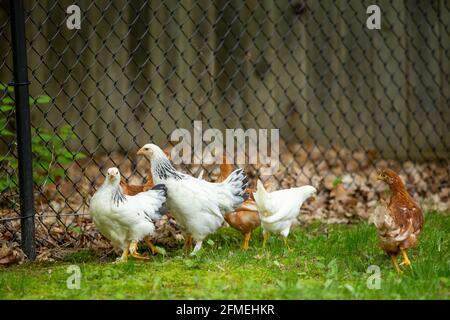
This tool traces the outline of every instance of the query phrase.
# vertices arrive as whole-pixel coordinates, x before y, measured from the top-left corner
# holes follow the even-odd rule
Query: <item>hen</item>
[[[249,189],[245,190],[249,193],[250,197],[238,208],[233,212],[226,213],[224,217],[226,222],[233,228],[243,233],[244,237],[244,241],[242,245],[242,250],[247,250],[249,247],[249,242],[251,238],[252,231],[257,228],[260,224],[260,220],[252,194],[252,190]],[[227,163],[225,156],[222,163],[220,166],[220,173],[218,178],[218,182],[222,182],[229,176],[232,171],[232,165]]]
[[[125,195],[133,196],[139,193],[150,190],[154,185],[153,180],[151,176],[148,176],[147,179],[146,183],[142,185],[134,185],[128,184],[122,181],[120,184],[122,188]]]
[[[203,239],[218,229],[222,224],[224,220],[224,214],[228,212],[233,211],[245,201],[248,195],[244,194],[248,181],[242,169],[236,170],[224,181],[220,183],[212,183],[182,173],[177,171],[162,150],[157,146],[153,144],[147,144],[138,151],[138,155],[142,155],[149,159],[151,163],[151,171],[153,179],[155,183],[163,183],[167,188],[167,207],[172,215],[184,230],[193,237],[196,243],[191,255],[195,254],[201,249]]]
[[[381,248],[390,256],[395,268],[397,272],[401,272],[400,268],[397,262],[397,257],[401,251],[403,257],[403,261],[400,265],[412,266],[407,254],[407,249],[411,248],[417,245],[418,241],[418,237],[421,232],[423,225],[423,217],[422,210],[406,190],[405,186],[400,177],[392,170],[386,169],[379,172],[377,179],[388,184],[391,192],[391,196],[389,204],[383,203],[376,208],[372,219],[377,228]]]
[[[257,185],[257,189],[254,196],[260,217],[263,230],[263,245],[264,247],[269,237],[269,233],[279,233],[284,237],[285,245],[289,248],[287,241],[288,236],[292,225],[299,215],[302,204],[309,198],[315,195],[317,191],[314,187],[308,185],[306,186],[275,191],[270,193],[266,191],[262,182],[258,180]]]
[[[150,190],[154,185],[153,179],[151,175],[149,175],[148,174],[146,183],[142,185],[132,185],[122,181],[121,182],[120,184],[123,190],[124,194],[129,195],[135,195],[141,192]],[[164,152],[170,160],[170,155],[168,151],[164,150]],[[203,171],[201,171],[200,174],[203,175]]]
[[[95,224],[106,238],[110,240],[115,248],[122,250],[122,255],[118,261],[126,261],[129,254],[138,259],[146,259],[137,252],[137,246],[138,242],[144,239],[151,249],[153,246],[148,238],[155,231],[154,221],[161,218],[161,208],[166,199],[167,188],[161,184],[154,186],[152,190],[140,193],[134,196],[128,196],[124,194],[120,185],[120,174],[118,168],[109,168],[103,184],[93,196],[90,202],[90,213]]]

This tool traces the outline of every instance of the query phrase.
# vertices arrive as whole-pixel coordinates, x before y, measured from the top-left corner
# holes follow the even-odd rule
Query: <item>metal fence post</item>
[[[23,0],[10,0],[11,16],[11,29],[13,58],[16,113],[18,153],[19,184],[20,190],[21,232],[22,249],[30,260],[34,260],[36,256],[34,214],[33,178],[31,136],[30,112],[28,96],[29,97],[28,87],[29,83],[28,79],[27,56],[25,38],[25,25]]]

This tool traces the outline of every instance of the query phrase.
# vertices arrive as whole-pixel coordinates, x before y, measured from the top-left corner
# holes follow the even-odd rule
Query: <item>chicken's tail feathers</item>
[[[249,197],[249,194],[244,191],[248,188],[247,187],[249,182],[247,177],[243,169],[237,169],[231,173],[223,183],[224,185],[228,185],[231,189],[232,194],[239,199],[238,204],[235,205],[239,205]]]
[[[265,201],[267,196],[267,192],[262,181],[258,179],[257,184],[256,193],[255,191],[254,196],[255,202],[256,202],[258,207],[265,208]]]
[[[267,193],[267,192],[262,181],[259,179],[258,178],[257,185],[257,191],[256,189],[257,193],[259,190],[261,194],[261,192],[263,193]]]

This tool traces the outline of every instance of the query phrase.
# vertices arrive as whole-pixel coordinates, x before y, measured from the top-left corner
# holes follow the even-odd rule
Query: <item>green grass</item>
[[[411,251],[410,256],[413,263],[413,270],[407,270],[401,275],[396,274],[387,256],[379,249],[374,227],[365,223],[353,225],[325,225],[317,223],[304,227],[298,227],[291,234],[289,240],[292,251],[285,250],[282,238],[272,236],[266,248],[262,249],[260,229],[255,234],[251,243],[252,249],[247,252],[239,250],[241,235],[230,228],[220,230],[205,243],[200,255],[193,258],[184,256],[181,249],[167,252],[166,256],[158,255],[145,262],[131,260],[122,264],[113,264],[109,261],[103,261],[91,251],[85,250],[70,254],[61,262],[32,263],[0,269],[0,299],[300,299],[450,299],[450,254],[449,250],[450,216],[431,214],[426,216],[426,222],[419,247]],[[74,264],[79,265],[82,273],[80,289],[68,289],[66,283],[68,276],[67,267]],[[381,289],[367,289],[367,279],[371,275],[365,272],[370,265],[379,265],[381,272]]]

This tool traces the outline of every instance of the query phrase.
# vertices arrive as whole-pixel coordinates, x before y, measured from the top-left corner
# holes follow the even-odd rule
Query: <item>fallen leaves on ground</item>
[[[407,161],[402,163],[393,160],[379,159],[375,150],[355,151],[337,146],[326,148],[310,144],[302,145],[298,143],[285,144],[280,143],[280,164],[277,172],[273,176],[261,177],[262,167],[258,165],[244,166],[251,181],[251,187],[255,187],[257,178],[261,178],[269,190],[312,184],[319,190],[316,201],[306,203],[302,208],[299,218],[300,222],[319,220],[325,223],[350,223],[354,221],[368,219],[380,198],[389,198],[387,186],[376,180],[376,168],[392,167],[399,172],[408,190],[421,205],[425,212],[434,211],[448,211],[450,207],[450,181],[449,177],[450,161],[440,162],[417,162]],[[89,248],[104,254],[112,250],[110,243],[101,235],[89,217],[88,206],[91,196],[103,181],[102,173],[112,166],[117,166],[129,184],[141,184],[145,182],[150,167],[146,159],[137,159],[133,152],[128,155],[115,152],[110,155],[97,155],[92,159],[83,160],[67,167],[67,178],[54,184],[48,184],[36,190],[36,227],[38,260],[45,261],[61,258],[61,253],[72,248]],[[20,219],[13,219],[0,222],[0,265],[9,265],[23,262],[25,258],[20,248]],[[173,248],[179,245],[183,237],[175,220],[169,215],[160,220],[156,225],[157,231],[153,239],[156,245],[166,248]],[[15,210],[7,208],[19,203],[17,193],[12,193],[1,200],[0,218],[19,218],[18,214]],[[180,168],[196,176],[201,169],[205,170],[204,180],[215,181],[219,173],[218,165],[199,166],[193,165]]]

